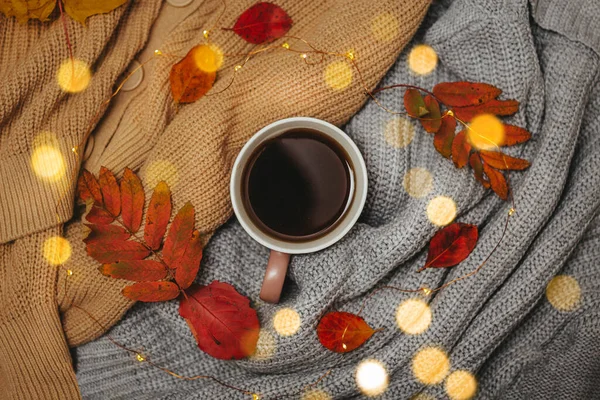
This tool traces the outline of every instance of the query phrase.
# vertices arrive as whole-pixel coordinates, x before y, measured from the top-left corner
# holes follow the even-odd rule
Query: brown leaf
[[[423,98],[421,94],[418,90],[414,89],[407,89],[404,95],[404,105],[406,110],[409,115],[414,118],[418,118],[430,113],[426,106]]]
[[[330,312],[322,317],[317,327],[317,335],[322,345],[326,348],[334,352],[341,353],[349,352],[359,347],[367,341],[375,332],[360,316],[346,312]]]
[[[83,241],[87,244],[93,242],[99,241],[114,240],[124,241],[130,238],[131,235],[123,228],[119,226],[102,224],[97,225],[93,224],[86,224],[84,225],[90,229],[90,231],[87,236]]]
[[[420,118],[420,122],[425,130],[430,133],[434,133],[438,131],[442,123],[439,103],[430,95],[426,95],[424,99],[425,106],[429,112],[426,116]]]
[[[476,115],[483,114],[493,114],[499,116],[506,116],[511,115],[517,112],[519,108],[519,102],[515,100],[498,100],[494,99],[480,105],[464,107],[454,107],[453,110],[455,115],[464,122],[470,122]]]
[[[507,182],[503,174],[499,171],[493,168],[487,164],[483,164],[483,168],[485,173],[488,177],[492,189],[502,200],[507,200],[508,196],[508,187]]]
[[[99,262],[108,264],[125,260],[141,260],[148,256],[151,252],[147,248],[140,243],[132,241],[115,240],[95,241],[87,244],[87,254]]]
[[[156,250],[160,248],[164,234],[165,234],[171,213],[171,193],[167,184],[163,180],[157,184],[152,195],[148,209],[144,231],[144,241],[151,249]]]
[[[140,282],[123,288],[122,293],[125,297],[135,301],[150,302],[156,302],[172,300],[179,296],[180,291],[175,283],[166,281],[160,281],[158,282]]]
[[[100,189],[100,185],[92,173],[84,169],[79,177],[78,182],[78,195],[81,200],[85,202],[91,199],[98,205],[102,205],[103,203],[102,194]]]
[[[119,186],[113,173],[105,167],[101,167],[99,177],[99,184],[103,196],[105,209],[116,218],[120,213],[121,206],[120,191]]]
[[[434,95],[442,101],[446,105],[452,107],[463,107],[480,105],[498,97],[503,91],[490,84],[470,82],[442,82],[434,86],[433,91]]]
[[[162,263],[152,260],[127,260],[109,264],[104,264],[98,269],[102,274],[113,278],[124,279],[141,282],[142,281],[156,281],[166,278],[167,274],[167,269]]]
[[[207,51],[204,47],[209,45],[200,45],[192,48],[182,60],[172,66],[170,74],[170,81],[171,91],[173,98],[176,103],[189,103],[194,102],[206,94],[211,89],[216,78],[216,72],[208,72],[200,69],[196,60],[196,53]],[[213,51],[211,48],[209,51]]]
[[[440,154],[446,158],[450,158],[452,154],[452,146],[454,139],[456,127],[456,119],[450,116],[446,116],[441,120],[441,125],[439,129],[435,134],[434,139],[434,145],[436,149]]]
[[[471,145],[467,139],[467,134],[466,130],[462,130],[464,131],[459,132],[454,139],[452,146],[452,158],[454,163],[457,168],[463,168],[467,164],[471,150]]]
[[[504,136],[503,141],[498,146],[510,146],[523,143],[527,141],[531,138],[530,132],[523,128],[517,126],[504,124]]]
[[[120,183],[121,191],[122,217],[124,225],[132,232],[137,232],[141,225],[143,211],[145,199],[145,194],[139,177],[129,168],[125,168],[123,178]]]
[[[465,260],[475,247],[478,240],[478,229],[476,225],[460,223],[453,223],[436,232],[430,242],[428,255],[426,263],[419,271],[429,268],[445,268],[454,266]]]
[[[232,30],[249,43],[258,44],[267,43],[277,39],[285,35],[292,26],[292,21],[288,14],[279,6],[268,2],[260,2],[255,4],[241,14]]]
[[[490,187],[489,181],[484,178],[483,169],[483,165],[478,152],[473,152],[470,157],[469,161],[472,169],[473,169],[475,178],[483,185],[486,189]]]
[[[189,201],[177,213],[170,227],[163,249],[163,260],[169,267],[174,268],[176,262],[184,253],[191,237],[194,226],[194,208]]]
[[[507,155],[500,152],[483,150],[480,150],[481,157],[485,163],[494,168],[502,170],[522,170],[527,168],[531,165],[527,160],[513,157]]]
[[[95,205],[94,205],[85,217],[88,222],[95,224],[99,224],[103,225],[112,223],[115,218],[107,211]]]
[[[173,267],[175,269],[175,279],[176,281],[182,289],[186,289],[192,284],[198,273],[202,256],[202,244],[200,232],[196,230],[193,232],[192,236],[189,240],[183,256],[176,260]]]

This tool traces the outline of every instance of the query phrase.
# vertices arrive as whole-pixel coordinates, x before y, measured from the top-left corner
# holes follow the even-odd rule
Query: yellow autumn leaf
[[[84,24],[88,17],[94,15],[107,13],[119,7],[129,0],[63,0],[64,8],[67,14],[71,16],[74,20]]]
[[[15,16],[20,23],[24,23],[31,19],[37,19],[41,21],[46,21],[57,5],[57,0],[0,0],[0,11],[8,17]],[[127,0],[62,0],[64,11],[74,20],[84,24],[87,18],[93,15],[107,13],[113,10],[127,2]]]

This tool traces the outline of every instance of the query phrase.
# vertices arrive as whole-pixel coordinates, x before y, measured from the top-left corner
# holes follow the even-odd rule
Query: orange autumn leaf
[[[189,201],[177,213],[171,225],[163,247],[163,260],[169,267],[174,268],[176,262],[183,256],[193,232],[195,210]]]
[[[125,260],[141,260],[145,258],[150,254],[150,250],[140,243],[133,241],[128,241],[113,239],[92,242],[87,244],[87,253],[93,258],[102,263],[112,263]]]
[[[428,111],[427,115],[420,118],[420,122],[425,130],[430,133],[434,133],[439,130],[442,122],[441,119],[440,104],[430,95],[426,95],[424,99],[425,106]]]
[[[49,19],[50,16],[57,6],[57,0],[4,0],[0,0],[0,12],[4,13],[7,17],[15,16],[20,23],[24,23],[31,19],[37,19],[43,22]],[[65,12],[74,20],[84,24],[87,18],[93,15],[107,13],[117,8],[127,2],[126,0],[58,0],[62,2]]]
[[[483,168],[485,173],[488,177],[492,189],[502,200],[507,200],[508,196],[508,187],[506,179],[502,173],[487,164],[483,163]]]
[[[198,45],[191,49],[183,59],[172,66],[170,73],[170,85],[173,98],[176,103],[189,103],[194,102],[206,94],[212,87],[216,78],[216,71],[209,72],[202,70],[199,66],[197,60],[197,54],[205,51],[213,52],[212,48],[206,49],[207,45]]]
[[[193,232],[192,236],[189,240],[183,256],[176,260],[173,268],[175,268],[175,279],[176,281],[182,289],[188,288],[193,282],[198,273],[202,256],[202,244],[200,232],[196,230]]]
[[[121,192],[121,197],[122,217],[124,225],[133,233],[137,232],[141,226],[143,210],[145,201],[145,194],[139,177],[129,168],[125,168],[123,177],[120,184]]]
[[[517,112],[519,107],[519,102],[515,100],[498,100],[494,99],[480,105],[463,107],[454,107],[453,110],[454,114],[464,122],[470,122],[476,115],[485,114],[493,114],[499,116],[506,116],[511,115]]]
[[[144,241],[151,249],[156,250],[160,248],[171,214],[171,194],[168,186],[163,180],[157,184],[152,195],[148,209],[144,231]]]
[[[419,272],[429,268],[445,268],[454,266],[466,259],[476,246],[478,239],[478,229],[476,225],[460,223],[453,223],[436,232],[429,244],[428,256],[425,265],[418,270]]]
[[[531,138],[531,133],[525,129],[517,126],[504,124],[504,132],[503,139],[499,145],[500,146],[510,146],[523,143],[527,141]]]
[[[407,89],[404,96],[404,105],[410,117],[419,118],[429,113],[422,95],[418,90],[414,89]]]
[[[105,209],[114,217],[120,215],[121,205],[120,188],[114,175],[111,171],[104,167],[101,167],[98,181],[100,186],[104,202]]]
[[[87,214],[85,218],[90,223],[103,225],[112,223],[115,219],[113,215],[104,209],[97,205],[93,205],[91,209]]]
[[[457,168],[463,168],[467,164],[469,155],[471,150],[471,145],[467,139],[467,133],[465,129],[456,135],[452,144],[452,158],[454,163]]]
[[[351,351],[359,347],[367,341],[375,332],[360,316],[346,312],[330,312],[322,317],[317,327],[317,335],[322,345],[333,352],[344,353]]]
[[[77,189],[79,198],[84,202],[92,200],[99,205],[103,204],[103,200],[102,195],[98,181],[92,173],[84,169],[79,177]]]
[[[502,170],[522,170],[527,168],[531,165],[527,160],[513,157],[507,155],[500,152],[483,150],[480,150],[479,152],[483,161],[490,166],[497,169]]]
[[[503,91],[491,84],[471,82],[442,82],[434,86],[433,90],[433,94],[445,104],[452,107],[463,107],[480,105],[498,97]]]
[[[123,288],[122,293],[124,296],[132,300],[146,302],[155,302],[172,300],[179,296],[180,291],[178,287],[175,283],[166,281],[160,281],[156,282],[140,282]]]
[[[456,125],[456,121],[453,117],[445,116],[441,121],[441,125],[438,130],[435,134],[434,139],[434,146],[439,153],[446,158],[450,158],[452,154],[452,146],[455,136]]]
[[[131,234],[121,227],[120,226],[104,224],[85,224],[90,230],[86,238],[83,240],[86,244],[98,241],[102,241],[114,239],[124,241],[130,238]]]
[[[267,2],[258,2],[242,13],[231,30],[249,43],[258,44],[267,43],[277,39],[285,35],[292,26],[292,21],[288,14],[280,7],[275,4]]]
[[[483,165],[479,153],[473,152],[470,157],[469,160],[470,165],[474,172],[474,175],[477,181],[479,181],[486,189],[490,187],[489,181],[484,178],[483,169]]]
[[[157,261],[151,260],[124,260],[109,264],[104,264],[98,269],[102,274],[114,278],[141,282],[144,281],[156,281],[166,278],[167,274],[167,270],[163,264]]]

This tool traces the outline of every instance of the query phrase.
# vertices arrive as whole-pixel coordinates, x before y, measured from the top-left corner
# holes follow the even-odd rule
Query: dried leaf
[[[478,229],[476,225],[460,223],[453,223],[436,232],[430,242],[428,255],[426,263],[419,271],[429,268],[443,268],[455,266],[468,257],[477,244],[478,238]]]
[[[272,3],[264,2],[259,2],[242,13],[238,19],[232,30],[238,35],[249,43],[258,44],[267,43],[282,37],[288,32],[292,25],[292,20],[282,8]]]
[[[256,312],[249,305],[249,299],[237,292],[233,286],[218,281],[214,281],[207,286],[192,285],[187,292],[187,296],[180,300],[179,314],[185,319],[197,342],[200,349],[212,356],[219,359],[240,359],[254,353],[258,338],[260,325]]]
[[[206,94],[212,87],[216,78],[216,72],[212,71],[208,72],[201,69],[196,61],[196,54],[208,50],[204,48],[209,45],[198,45],[191,49],[183,59],[172,66],[170,73],[170,85],[173,98],[176,103],[189,103],[194,102]],[[213,51],[212,49],[207,51]]]
[[[404,95],[404,105],[406,110],[409,115],[414,118],[418,118],[428,114],[429,112],[426,106],[423,98],[419,90],[413,89],[407,89]]]
[[[512,125],[508,125],[504,124],[504,136],[503,141],[498,146],[510,146],[523,143],[527,141],[531,138],[530,132],[523,128],[516,126]]]
[[[333,352],[342,353],[349,352],[359,347],[363,344],[372,336],[375,331],[366,323],[362,317],[348,312],[330,312],[322,317],[317,327],[317,335],[322,345]]]
[[[175,279],[176,281],[182,289],[186,289],[192,284],[198,273],[202,256],[202,244],[200,232],[196,230],[193,232],[192,236],[189,240],[183,256],[177,259],[173,268],[175,268]]]
[[[150,302],[156,302],[172,300],[179,296],[180,291],[175,283],[166,281],[160,281],[158,282],[140,282],[123,288],[122,293],[125,297],[135,301]]]
[[[166,278],[167,274],[167,269],[162,263],[152,260],[127,260],[109,264],[104,264],[98,269],[102,274],[113,278],[124,279],[141,282],[144,281],[156,281]]]
[[[120,189],[116,179],[113,173],[105,167],[101,167],[98,181],[100,186],[104,201],[105,209],[115,217],[120,214],[121,206]]]
[[[115,220],[114,216],[104,209],[94,205],[85,217],[87,221],[93,224],[99,224],[103,225],[112,223]]]
[[[483,169],[483,165],[479,153],[473,152],[470,157],[469,160],[472,170],[473,168],[475,178],[483,185],[486,189],[490,187],[489,181],[484,178]]]
[[[490,84],[470,82],[442,82],[434,86],[433,91],[434,95],[442,101],[446,105],[452,107],[463,107],[480,105],[496,98],[502,93],[502,90]]]
[[[84,225],[90,229],[90,231],[87,236],[83,241],[87,244],[98,241],[115,240],[124,241],[130,238],[131,235],[123,228],[119,226],[114,225],[98,224],[99,225],[91,224],[86,224]]]
[[[494,99],[480,105],[464,107],[454,107],[453,110],[456,116],[464,122],[470,122],[476,115],[483,114],[493,114],[499,116],[506,116],[511,115],[517,112],[519,107],[519,102],[515,100],[498,100]]]
[[[452,158],[454,163],[457,168],[463,168],[467,164],[472,147],[467,138],[467,134],[466,130],[462,130],[464,131],[459,132],[454,139],[452,146]]]
[[[426,116],[420,119],[420,121],[425,130],[430,133],[434,133],[439,130],[442,122],[441,117],[440,107],[438,102],[430,95],[426,95],[424,99],[425,106],[429,112]]]
[[[152,195],[148,209],[146,218],[146,222],[144,230],[144,241],[151,249],[156,250],[160,248],[164,234],[165,234],[171,213],[171,193],[167,184],[163,180],[157,184]]]
[[[37,19],[43,22],[47,20],[56,7],[57,0],[0,0],[0,11],[9,17],[14,15],[20,23],[24,23],[31,19]],[[58,0],[63,2],[65,12],[73,18],[74,20],[84,24],[87,17],[98,14],[107,13],[124,4],[128,0]]]
[[[137,232],[141,225],[142,218],[145,199],[145,195],[141,181],[137,175],[130,168],[125,168],[123,178],[120,183],[121,191],[122,217],[124,225],[132,232]]]
[[[92,15],[103,14],[110,12],[126,3],[129,0],[101,0],[103,1],[95,0],[62,0],[64,5],[64,11],[76,21],[80,22],[81,24],[85,24],[86,19]]]
[[[141,260],[148,256],[151,252],[145,246],[138,242],[118,240],[113,239],[111,240],[95,241],[87,244],[87,254],[99,262],[108,264],[125,260]]]
[[[452,154],[452,146],[454,139],[456,127],[456,121],[454,117],[447,116],[442,119],[440,129],[435,133],[434,140],[434,145],[436,149],[440,154],[446,158],[450,158]]]
[[[507,155],[500,152],[483,150],[480,150],[479,152],[484,162],[490,166],[497,169],[502,170],[522,170],[527,168],[531,165],[527,160],[513,157]]]
[[[163,249],[163,259],[169,267],[174,268],[177,260],[183,256],[189,241],[191,237],[194,226],[194,208],[189,201],[177,213],[170,227]]]
[[[484,163],[483,168],[485,173],[488,177],[492,189],[502,200],[507,200],[508,196],[508,187],[507,182],[503,174],[499,171]]]
[[[103,204],[102,194],[100,189],[100,185],[92,173],[84,169],[79,177],[78,182],[78,196],[83,202],[87,202],[89,200],[93,200],[98,206]]]

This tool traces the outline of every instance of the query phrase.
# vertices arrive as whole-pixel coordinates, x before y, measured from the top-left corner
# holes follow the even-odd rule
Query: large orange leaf
[[[175,269],[175,279],[176,281],[182,289],[188,288],[193,282],[198,273],[202,256],[202,243],[200,233],[198,230],[193,232],[192,236],[189,240],[183,256],[176,260],[173,267]]]
[[[442,101],[446,105],[452,107],[463,107],[480,105],[498,97],[502,92],[502,90],[492,85],[483,83],[467,82],[442,82],[434,86],[433,91],[434,95]]]
[[[195,210],[189,201],[177,213],[170,227],[163,249],[163,259],[169,267],[174,268],[177,260],[183,256],[189,241],[191,237],[194,226],[194,216]]]
[[[428,114],[420,119],[420,121],[425,130],[430,133],[434,133],[439,130],[442,122],[441,119],[441,115],[439,103],[430,95],[426,95],[424,99],[425,106],[428,110]]]
[[[502,170],[522,170],[527,168],[531,165],[527,160],[513,157],[507,155],[500,152],[483,150],[480,150],[481,157],[485,163],[494,168]]]
[[[480,105],[464,107],[453,107],[454,114],[464,122],[470,122],[476,115],[483,114],[492,114],[500,116],[506,116],[511,115],[517,112],[519,107],[519,102],[515,100],[498,100],[494,99]]]
[[[204,48],[209,45],[198,45],[191,49],[184,58],[172,66],[170,74],[170,81],[171,91],[173,98],[176,103],[189,103],[194,102],[203,96],[211,89],[216,78],[216,71],[205,71],[200,68],[197,61],[197,54],[208,50]],[[210,48],[208,51],[214,51]]]
[[[465,129],[456,135],[452,144],[452,158],[454,163],[457,168],[463,168],[467,164],[472,147],[467,138],[467,133]]]
[[[488,177],[492,189],[502,200],[507,200],[508,196],[508,187],[506,179],[502,173],[485,163],[484,162],[483,167],[485,173]]]
[[[523,128],[516,126],[512,125],[508,125],[504,124],[504,132],[503,139],[499,145],[500,146],[510,146],[526,142],[531,138],[530,132]]]
[[[150,250],[140,243],[132,241],[113,240],[106,240],[90,242],[86,246],[88,255],[95,259],[101,263],[112,263],[125,260],[142,260],[150,254]]]
[[[172,300],[179,296],[180,291],[178,287],[175,283],[166,281],[161,281],[157,282],[140,282],[123,288],[122,293],[124,296],[132,300],[146,302],[156,302]]]
[[[122,217],[124,225],[132,232],[137,232],[141,225],[142,218],[145,199],[145,195],[141,181],[137,175],[130,168],[125,168],[123,177],[120,183],[121,191]]]
[[[90,229],[90,231],[87,236],[83,241],[87,244],[98,241],[115,240],[124,241],[130,238],[131,235],[123,228],[119,226],[106,224],[86,224],[84,225]]]
[[[171,214],[171,193],[167,184],[163,180],[157,184],[152,195],[146,217],[146,222],[144,230],[144,241],[151,249],[156,250],[160,248]]]
[[[78,189],[78,195],[81,200],[85,202],[89,200],[93,200],[95,204],[99,205],[103,204],[102,194],[100,188],[100,186],[94,175],[90,172],[84,169],[79,177],[77,191]]]
[[[207,286],[192,285],[185,296],[180,299],[179,313],[185,319],[197,342],[200,349],[212,356],[219,359],[241,359],[254,353],[259,333],[260,324],[255,310],[251,308],[249,299],[237,292],[233,286],[219,281],[214,281]]]
[[[478,240],[478,229],[476,225],[460,223],[453,223],[436,232],[430,242],[428,255],[426,263],[419,271],[429,268],[444,268],[454,266],[465,260],[475,247]]]
[[[105,167],[101,167],[98,181],[100,186],[104,201],[105,209],[115,217],[120,214],[121,206],[120,189],[116,179],[113,173]]]
[[[317,327],[317,335],[322,345],[333,352],[344,353],[351,351],[359,347],[363,344],[372,336],[375,331],[365,322],[363,318],[354,314],[346,312],[330,312],[322,317]]]
[[[442,119],[440,129],[435,133],[434,140],[434,146],[439,153],[446,158],[450,158],[452,154],[452,145],[454,140],[456,127],[456,120],[452,117],[447,116]]]
[[[152,260],[126,260],[108,264],[104,264],[98,269],[102,274],[109,277],[141,282],[144,281],[155,281],[163,279],[167,276],[167,269],[162,263]]]
[[[265,2],[259,2],[242,13],[238,19],[232,30],[249,43],[260,44],[270,42],[284,36],[292,26],[292,21],[288,14],[280,7],[276,4]]]
[[[94,205],[85,217],[88,222],[95,224],[111,224],[114,220],[114,216],[103,208]]]
[[[24,23],[31,19],[37,19],[43,22],[47,20],[56,7],[57,0],[5,0],[0,0],[0,11],[9,17],[14,15],[20,23]],[[63,3],[65,12],[75,20],[83,24],[88,17],[96,14],[107,13],[124,4],[128,0],[58,0]]]
[[[479,181],[486,189],[490,187],[490,182],[484,178],[483,169],[483,165],[480,156],[478,152],[473,152],[470,157],[469,160],[470,165],[474,172],[474,175],[477,181]]]

